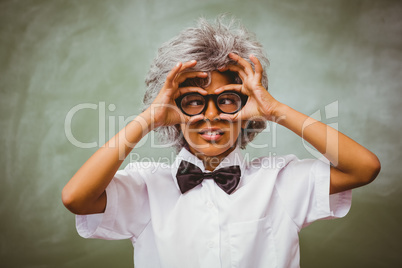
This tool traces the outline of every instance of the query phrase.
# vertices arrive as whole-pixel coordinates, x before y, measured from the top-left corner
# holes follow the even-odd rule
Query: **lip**
[[[199,131],[199,133],[204,140],[209,141],[218,141],[224,135],[224,131],[220,128],[214,127],[210,128],[204,128]],[[211,136],[211,132],[215,134],[213,134]]]

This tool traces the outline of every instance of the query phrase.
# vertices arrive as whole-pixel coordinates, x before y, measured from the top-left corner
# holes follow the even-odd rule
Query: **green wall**
[[[271,63],[268,71],[271,93],[279,100],[310,116],[320,110],[322,121],[333,125],[377,154],[382,162],[382,171],[376,181],[365,187],[354,190],[352,209],[346,217],[340,220],[316,222],[301,232],[301,267],[402,267],[400,226],[402,221],[401,143],[402,119],[402,2],[397,0],[364,0],[220,1],[165,1],[13,0],[0,0],[0,145],[1,150],[0,173],[0,267],[72,267],[132,267],[132,249],[129,241],[84,240],[75,231],[74,216],[63,207],[60,196],[62,188],[79,167],[96,149],[98,145],[117,131],[120,126],[140,111],[145,75],[158,47],[202,15],[208,18],[227,12],[239,18],[263,43]],[[271,125],[246,151],[252,156],[295,153],[300,157],[314,157],[298,137],[283,128]],[[140,145],[132,159],[148,157],[158,161],[172,161],[172,149],[154,145],[150,135]],[[77,141],[86,144],[88,148],[79,148]]]

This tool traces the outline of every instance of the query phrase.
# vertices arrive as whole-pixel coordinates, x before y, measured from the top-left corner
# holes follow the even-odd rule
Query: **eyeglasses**
[[[179,97],[175,100],[176,104],[181,110],[184,114],[190,116],[194,116],[203,113],[206,109],[209,100],[211,97],[220,113],[233,114],[241,110],[246,103],[248,98],[248,96],[242,94],[235,91],[225,91],[217,95],[213,94],[203,96],[199,93],[195,92],[186,93]]]

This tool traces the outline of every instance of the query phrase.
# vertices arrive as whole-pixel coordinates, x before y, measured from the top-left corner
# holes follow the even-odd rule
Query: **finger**
[[[173,80],[179,72],[182,67],[183,64],[180,62],[178,62],[172,69],[168,74],[166,78],[166,82],[170,84],[174,81]]]
[[[198,115],[192,116],[187,118],[189,118],[187,122],[190,124],[193,124],[199,121],[204,120],[204,115],[202,114]]]
[[[204,116],[203,114],[192,116],[188,116],[184,114],[178,109],[177,112],[179,115],[179,121],[174,124],[178,124],[177,123],[193,124],[199,121],[204,120]]]
[[[228,122],[232,122],[247,121],[248,120],[246,112],[245,114],[243,109],[238,112],[234,114],[229,114],[221,113],[219,116],[220,119],[230,121]]]
[[[247,73],[245,72],[243,67],[238,65],[236,65],[230,64],[226,66],[217,70],[221,71],[219,72],[229,71],[233,72],[238,73],[242,81],[246,81],[245,80],[247,77]]]
[[[214,91],[215,94],[219,94],[225,91],[229,90],[233,90],[239,92],[241,92],[243,87],[243,85],[241,84],[228,84],[230,85],[226,85],[219,88]]]
[[[183,83],[186,79],[199,77],[200,78],[205,78],[209,75],[206,72],[198,71],[194,72],[189,72],[179,73],[176,77],[175,81],[179,84]]]
[[[223,72],[227,71],[229,70],[229,66],[235,66],[242,70],[244,70],[244,67],[238,64],[230,63],[226,65],[219,68],[218,67],[218,71]]]
[[[244,71],[245,71],[247,75],[253,75],[254,73],[254,71],[251,64],[249,62],[238,55],[234,53],[229,53],[229,57],[233,60],[237,62],[239,64],[244,67]]]
[[[200,87],[179,87],[178,91],[177,91],[179,95],[179,96],[177,96],[178,98],[181,95],[186,94],[184,93],[195,92],[200,93],[202,95],[207,95],[208,93],[209,92],[204,89]]]
[[[219,72],[224,72],[228,70],[228,66],[227,65],[219,68],[218,69]]]
[[[193,67],[197,64],[197,61],[196,60],[193,60],[186,62],[182,64],[182,66],[180,70],[180,72],[184,71],[186,69]]]
[[[157,108],[159,107],[164,108],[164,112],[166,115],[166,119],[164,122],[165,125],[174,125],[187,122],[190,120],[190,117],[182,113],[182,112],[176,105],[166,104],[161,104],[163,105],[158,105],[155,107],[153,108]]]
[[[175,66],[168,74],[166,80],[166,81],[170,87],[173,83],[178,74],[184,70],[195,66],[197,62],[194,60],[191,61],[183,63],[182,62],[178,62]]]
[[[250,60],[253,62],[255,69],[255,75],[259,82],[262,78],[263,68],[258,58],[251,54],[250,56]]]
[[[239,120],[239,116],[240,112],[233,114],[229,114],[221,113],[219,116],[219,117],[221,120],[225,120],[231,122],[235,122]]]

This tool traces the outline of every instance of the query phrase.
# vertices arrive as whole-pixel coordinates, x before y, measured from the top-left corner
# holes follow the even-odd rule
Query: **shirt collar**
[[[188,161],[193,164],[200,168],[204,172],[210,172],[205,169],[203,162],[188,150],[184,146],[177,156],[171,167],[171,173],[175,183],[178,188],[179,188],[176,177],[177,171],[182,160]],[[241,170],[241,181],[244,174],[245,166],[243,155],[237,146],[231,153],[222,160],[215,170],[225,167],[229,166],[238,165]]]

